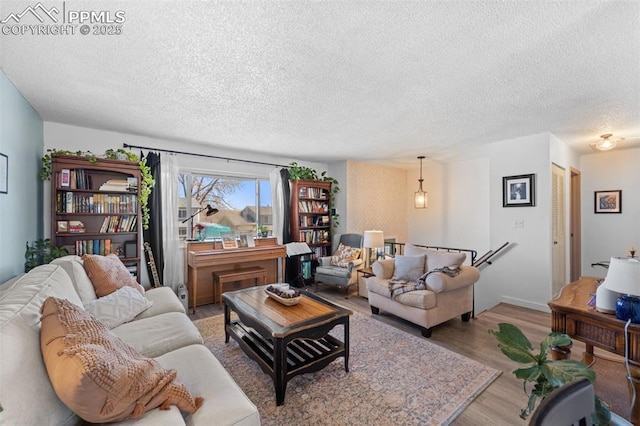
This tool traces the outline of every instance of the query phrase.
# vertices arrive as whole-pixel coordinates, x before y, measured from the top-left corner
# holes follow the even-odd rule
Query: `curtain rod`
[[[279,167],[288,168],[289,166],[272,163],[241,159],[203,154],[194,153],[182,151],[169,150],[165,149],[153,148],[123,143],[123,148],[134,148],[143,149],[151,151],[158,151],[175,154],[189,155],[194,156],[210,158],[247,163]]]

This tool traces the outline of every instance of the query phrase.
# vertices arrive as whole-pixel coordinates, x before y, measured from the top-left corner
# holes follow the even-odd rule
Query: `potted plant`
[[[261,237],[268,237],[268,231],[267,227],[263,225],[259,225],[257,228],[258,232],[258,235]]]
[[[68,255],[68,251],[64,248],[53,245],[50,239],[39,239],[30,244],[26,242],[25,261],[25,272],[28,272],[37,266],[49,263],[54,259]]]
[[[533,346],[519,328],[512,324],[500,322],[498,331],[490,330],[488,331],[498,339],[498,347],[508,358],[526,366],[512,371],[516,377],[523,380],[524,392],[529,396],[527,406],[519,412],[522,419],[526,419],[535,409],[536,401],[543,399],[553,390],[579,378],[584,377],[591,381],[595,381],[595,372],[587,366],[581,362],[567,359],[563,360],[553,360],[548,358],[548,350],[553,346],[567,347],[572,344],[571,338],[566,334],[554,332],[549,333],[540,344],[540,350],[537,354],[533,352]],[[592,415],[594,425],[608,425],[611,421],[611,413],[606,404],[596,395],[595,400],[596,412]],[[529,387],[530,382],[533,386]]]

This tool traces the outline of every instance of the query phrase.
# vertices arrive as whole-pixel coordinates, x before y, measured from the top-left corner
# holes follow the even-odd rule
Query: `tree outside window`
[[[252,179],[223,176],[184,173],[179,175],[179,198],[178,214],[180,218],[179,229],[180,239],[190,239],[195,237],[195,226],[199,224],[203,225],[205,238],[219,238],[221,233],[226,232],[240,233],[247,232],[256,235],[258,225],[266,226],[270,234],[272,230],[272,216],[270,182],[264,179]],[[206,217],[206,210],[198,214],[190,221],[182,224],[183,220],[208,204],[217,209],[219,213]]]

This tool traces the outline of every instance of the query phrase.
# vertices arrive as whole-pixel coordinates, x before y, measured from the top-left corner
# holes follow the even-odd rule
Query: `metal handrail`
[[[472,249],[455,248],[451,247],[437,246],[422,245],[418,244],[413,244],[414,246],[433,250],[442,251],[452,252],[457,253],[468,253],[472,266],[477,256],[477,251]],[[404,247],[406,243],[387,242],[386,245],[391,247],[391,255],[402,255],[404,252]]]
[[[472,263],[473,266],[478,267],[479,267],[486,263],[487,265],[491,265],[493,263],[489,260],[492,258],[505,248],[511,243],[507,242],[506,242],[496,250],[490,250],[488,251],[484,254],[474,263]]]

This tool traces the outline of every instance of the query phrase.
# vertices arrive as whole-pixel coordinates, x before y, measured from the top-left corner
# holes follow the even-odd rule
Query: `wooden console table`
[[[213,249],[213,242],[207,243],[189,243],[186,248],[186,262],[187,285],[189,293],[190,305],[194,313],[197,305],[220,302],[222,296],[215,291],[212,275],[215,272],[226,271],[234,269],[252,267],[259,267],[265,269],[267,283],[275,283],[279,281],[279,270],[284,273],[286,253],[285,245],[278,245],[273,238],[273,243],[269,245],[232,249],[223,249],[220,244],[219,248]]]
[[[597,285],[597,277],[581,277],[579,280],[565,285],[557,298],[547,303],[552,310],[552,331],[568,334],[569,336],[585,343],[586,349],[582,361],[589,366],[595,361],[593,351],[594,346],[625,357],[625,334],[624,329],[626,322],[618,319],[612,314],[605,314],[588,305],[591,295],[595,294]],[[629,354],[631,379],[636,395],[640,395],[640,324],[630,324],[628,329],[629,339]],[[640,398],[636,398],[631,409],[631,422],[635,425],[640,425]]]

